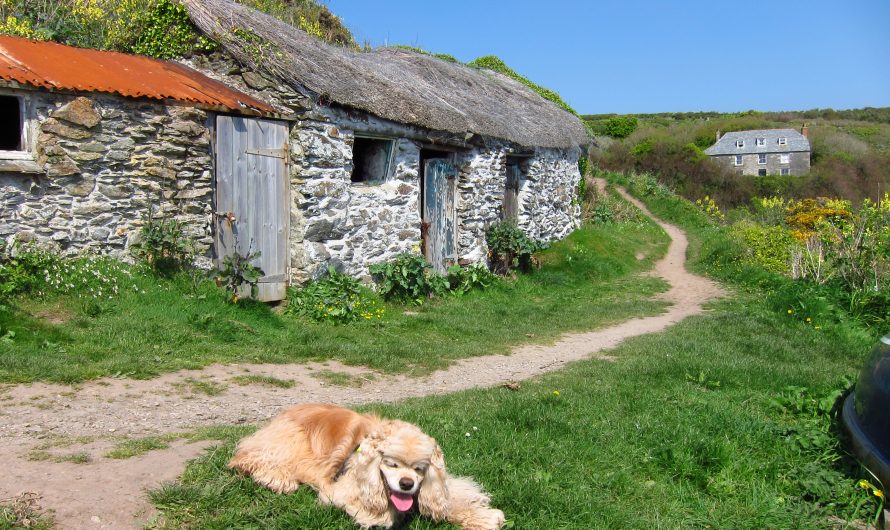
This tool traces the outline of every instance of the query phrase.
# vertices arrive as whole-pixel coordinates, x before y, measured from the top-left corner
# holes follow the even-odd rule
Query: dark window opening
[[[353,149],[353,167],[351,181],[355,183],[376,183],[384,181],[389,171],[391,157],[393,152],[393,140],[355,137]]]
[[[758,176],[767,176],[767,170],[765,169],[759,169],[758,172]]]
[[[0,150],[13,151],[18,151],[22,150],[22,126],[20,101],[18,97],[12,96],[0,96],[0,129]]]

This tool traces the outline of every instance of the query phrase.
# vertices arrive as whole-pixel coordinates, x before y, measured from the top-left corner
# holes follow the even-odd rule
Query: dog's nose
[[[410,478],[404,477],[399,480],[399,485],[402,490],[407,491],[413,488],[414,484],[414,481]]]

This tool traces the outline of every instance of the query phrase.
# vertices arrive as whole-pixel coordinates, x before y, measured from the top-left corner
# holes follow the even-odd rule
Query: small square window
[[[756,146],[765,146],[765,138],[757,138],[756,141]]]
[[[780,169],[780,173],[783,177],[784,176],[790,175],[790,168],[782,168]]]
[[[788,154],[780,154],[780,163],[783,164],[789,164],[790,162],[790,155]]]
[[[356,136],[354,140],[353,151],[353,167],[351,177],[351,183],[380,183],[386,180],[390,167],[394,144],[394,140],[386,139],[367,138]]]
[[[766,164],[767,162],[767,155],[765,154],[759,154],[758,157],[758,164]]]
[[[744,139],[738,139],[735,144],[737,148],[743,148],[745,147],[745,143]]]
[[[742,159],[743,159],[742,155],[735,155],[735,159],[734,164],[737,166],[742,165]]]
[[[0,96],[0,135],[0,151],[24,151],[25,140],[24,135],[24,123],[22,105],[22,101],[16,96],[5,96]]]
[[[777,141],[778,145],[786,145],[787,143],[787,138],[785,137],[779,137]]]
[[[767,176],[767,171],[764,167],[764,169],[759,169],[758,172],[758,176]]]

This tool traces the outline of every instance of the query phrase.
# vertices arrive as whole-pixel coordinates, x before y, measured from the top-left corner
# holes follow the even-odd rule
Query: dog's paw
[[[471,525],[465,525],[463,530],[500,530],[505,522],[505,517],[503,511],[496,509],[486,509],[476,514]]]

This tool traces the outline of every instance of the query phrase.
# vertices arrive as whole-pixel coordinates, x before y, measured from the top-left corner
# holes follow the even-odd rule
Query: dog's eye
[[[398,466],[399,465],[395,462],[393,461],[388,461],[384,463],[386,464],[385,465],[392,468],[397,468]]]
[[[424,474],[426,471],[426,467],[422,466],[418,466],[413,469],[419,474]]]

